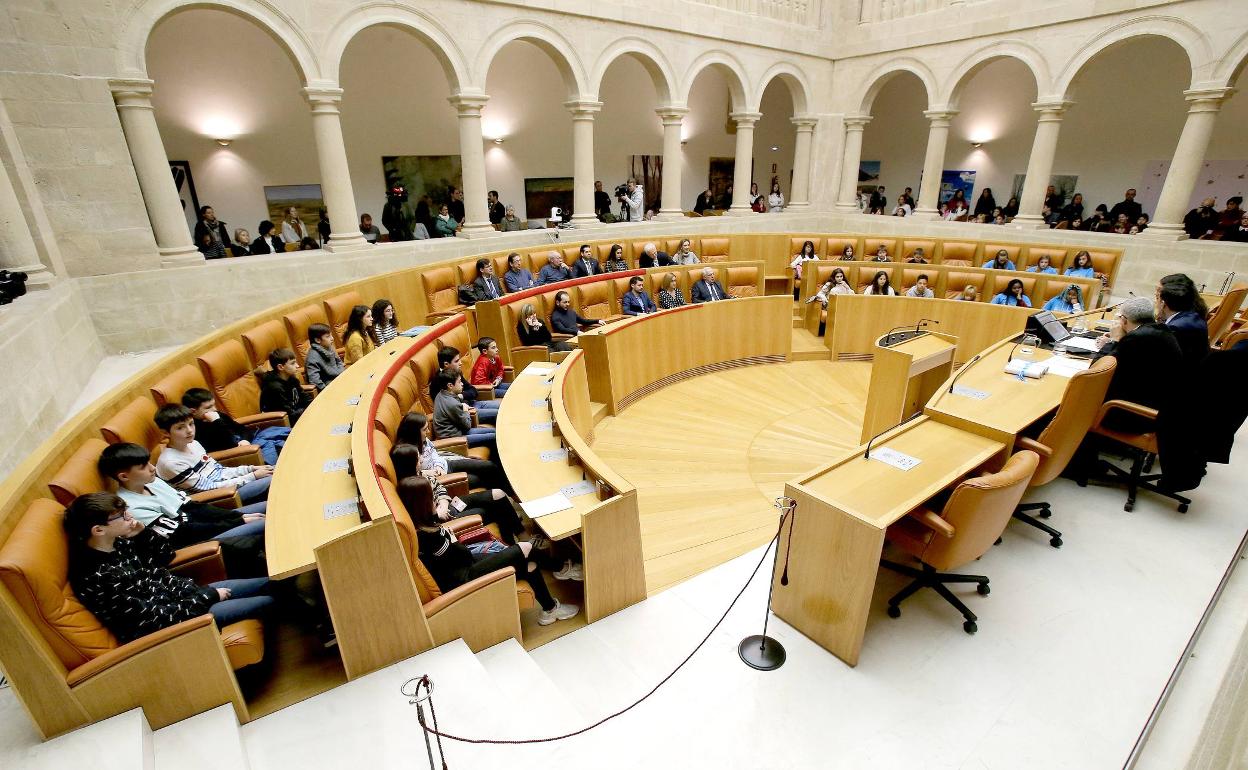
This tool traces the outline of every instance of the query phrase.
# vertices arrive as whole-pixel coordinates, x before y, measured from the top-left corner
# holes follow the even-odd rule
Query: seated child
[[[195,426],[191,411],[180,404],[167,404],[158,409],[155,418],[156,424],[168,440],[168,446],[161,452],[156,467],[158,476],[176,489],[191,492],[198,492],[227,487],[236,488],[240,499],[244,505],[266,500],[273,470],[270,465],[226,467],[208,455],[202,445],[195,441]]]
[[[421,449],[411,444],[398,444],[391,449],[391,458],[395,468],[396,482],[411,477],[428,479],[433,488],[435,513],[440,521],[479,514],[485,524],[497,524],[501,537],[508,543],[514,543],[518,539],[529,540],[519,516],[504,492],[500,488],[474,492],[462,497],[453,497],[439,480],[438,474],[421,469]],[[542,547],[536,543],[534,547]]]
[[[203,388],[191,388],[181,398],[182,404],[191,410],[195,424],[197,441],[209,452],[216,452],[240,446],[255,445],[259,447],[261,455],[267,464],[275,464],[289,434],[290,428],[279,426],[271,426],[256,430],[244,426],[216,409],[215,398],[211,392]]]
[[[430,440],[431,430],[428,418],[420,411],[412,411],[402,418],[396,431],[395,444],[412,444],[421,452],[421,470],[440,476],[458,472],[466,472],[470,488],[499,488],[513,496],[514,490],[500,465],[493,461],[472,457],[467,457],[451,452],[437,449]]]
[[[437,438],[465,437],[469,447],[483,446],[489,448],[493,456],[497,456],[496,433],[494,427],[480,426],[473,426],[471,417],[476,411],[462,400],[463,380],[459,374],[441,372],[433,376],[429,386],[434,405],[433,421]]]
[[[126,503],[132,517],[168,540],[174,549],[210,540],[219,541],[227,573],[233,576],[262,576],[268,573],[263,553],[264,517],[268,502],[260,502],[235,510],[192,501],[187,494],[174,489],[158,477],[147,450],[136,444],[122,443],[108,446],[102,452],[97,464],[100,475],[118,482],[118,495]]]
[[[265,373],[261,381],[260,407],[263,412],[283,412],[287,414],[292,429],[304,411],[311,404],[311,398],[302,388],[297,376],[300,368],[293,351],[288,348],[278,348],[269,354],[269,360],[272,370]]]
[[[504,382],[504,364],[501,359],[498,345],[495,339],[490,337],[481,337],[476,345],[479,355],[473,367],[469,378],[472,385],[482,387],[492,387],[495,395],[501,398],[507,391],[510,383]]]
[[[69,576],[74,592],[81,601],[122,644],[209,612],[220,627],[248,618],[262,618],[273,604],[268,578],[220,581],[203,588],[187,578],[177,576],[165,569],[174,556],[173,546],[131,516],[123,499],[111,493],[92,493],[76,498],[66,511],[63,524],[70,543]]]
[[[456,348],[448,345],[439,350],[437,358],[440,373],[450,375],[460,375],[464,380],[462,399],[466,404],[475,408],[477,412],[479,422],[486,425],[494,425],[501,403],[497,400],[477,400],[478,393],[476,388],[469,384],[462,370],[462,356]]]
[[[305,375],[307,382],[319,391],[324,390],[327,385],[343,372],[345,365],[335,349],[331,327],[325,324],[315,323],[308,327],[308,337],[310,345],[305,361]]]

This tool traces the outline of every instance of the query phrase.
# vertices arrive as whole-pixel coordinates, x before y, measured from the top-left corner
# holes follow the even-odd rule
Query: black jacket
[[[474,281],[472,285],[474,297],[479,302],[500,298],[506,293],[503,287],[496,277],[491,276],[479,275]],[[492,295],[490,291],[491,286],[495,289]]]
[[[656,253],[656,258],[652,258],[643,252],[638,259],[638,264],[640,268],[649,268],[657,266],[670,266],[675,264],[669,255],[665,251],[658,250]]]
[[[215,452],[236,447],[241,440],[249,441],[255,436],[255,431],[241,425],[224,413],[220,412],[217,420],[211,422],[198,419],[194,419],[196,440],[209,452]]]
[[[283,412],[287,414],[292,428],[312,400],[303,390],[297,378],[284,379],[275,371],[265,372],[261,385],[260,404],[261,410],[267,412]]]
[[[1184,369],[1183,354],[1172,331],[1163,324],[1151,323],[1143,325],[1124,336],[1121,341],[1108,343],[1097,356],[1114,355],[1118,361],[1105,400],[1122,399],[1160,410],[1175,393],[1180,373]],[[1112,429],[1135,433],[1149,431],[1155,427],[1150,420],[1116,410],[1105,417],[1105,426]]]

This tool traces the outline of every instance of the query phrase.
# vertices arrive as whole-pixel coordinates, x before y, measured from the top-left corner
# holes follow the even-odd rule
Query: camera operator
[[[639,222],[644,220],[644,194],[642,186],[638,184],[634,178],[629,178],[626,185],[616,188],[616,196],[621,205],[620,220],[625,221]]]
[[[26,294],[26,283],[29,277],[25,272],[4,270],[0,270],[0,305],[9,304],[15,299]]]
[[[387,191],[387,201],[384,207],[382,217],[382,224],[387,228],[390,242],[408,241],[414,239],[412,228],[414,217],[408,204],[408,191],[401,185],[395,185]]]

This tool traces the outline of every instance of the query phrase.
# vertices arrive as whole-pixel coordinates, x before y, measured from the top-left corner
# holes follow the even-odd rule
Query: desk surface
[[[393,360],[392,356],[414,344],[415,339],[398,337],[349,367],[314,399],[293,429],[279,460],[269,492],[265,542],[270,577],[278,579],[309,571],[315,567],[315,548],[362,523],[358,512],[326,519],[325,504],[340,502],[354,502],[359,494],[355,480],[345,469],[328,472],[322,470],[326,461],[351,457],[351,433],[332,434],[333,427],[350,425],[358,408],[366,408],[365,400],[353,405],[349,401],[361,396],[372,376],[382,371]]]
[[[986,350],[978,361],[959,371],[956,386],[986,393],[987,397],[981,399],[949,392],[947,384],[930,400],[924,411],[928,414],[939,414],[981,425],[1004,434],[1016,435],[1024,428],[1058,406],[1070,378],[1048,374],[1038,379],[1021,379],[1003,372],[1012,351],[1016,359],[1021,358],[1012,340],[1005,340]],[[1052,357],[1051,351],[1037,349],[1025,360],[1042,361]]]
[[[864,459],[860,449],[798,482],[805,490],[850,515],[883,529],[1000,451],[1004,445],[997,441],[922,417],[875,441],[871,451],[886,447],[917,458],[922,462],[905,472],[876,459]]]
[[[910,355],[915,359],[921,359],[925,357],[942,353],[956,347],[956,343],[948,341],[933,334],[926,333],[899,343],[891,345],[887,349],[905,353]]]
[[[531,364],[522,372],[517,373],[502,401],[497,421],[497,440],[500,458],[519,500],[526,502],[556,493],[564,487],[582,481],[584,477],[581,467],[568,464],[566,460],[542,461],[542,452],[561,449],[561,443],[550,426],[553,417],[545,400],[549,395],[556,365],[540,362]],[[550,539],[559,540],[580,532],[582,514],[601,503],[595,493],[572,497],[573,508],[533,519]],[[534,424],[546,424],[541,429],[533,430]]]

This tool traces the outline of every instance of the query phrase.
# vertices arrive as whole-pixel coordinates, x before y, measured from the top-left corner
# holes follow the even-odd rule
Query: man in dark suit
[[[1248,242],[1248,213],[1245,213],[1238,225],[1225,231],[1222,237],[1222,241],[1239,242]]]
[[[717,301],[734,298],[726,292],[720,283],[716,280],[714,268],[708,267],[702,270],[702,278],[693,284],[691,291],[692,302],[697,303]]]
[[[1124,194],[1124,200],[1116,203],[1109,213],[1109,220],[1116,223],[1120,214],[1125,214],[1128,222],[1132,224],[1136,223],[1142,213],[1142,207],[1139,203],[1135,201],[1136,191],[1134,188],[1128,188]]]
[[[1183,363],[1186,371],[1190,374],[1209,352],[1208,330],[1205,316],[1208,310],[1193,281],[1184,274],[1171,274],[1162,278],[1158,285],[1156,295],[1156,315],[1158,320],[1166,325],[1173,333],[1183,353]]]
[[[1098,340],[1102,344],[1097,357],[1116,356],[1117,364],[1105,400],[1121,399],[1159,410],[1169,396],[1175,394],[1177,380],[1184,367],[1182,351],[1171,329],[1155,320],[1153,304],[1146,298],[1136,297],[1122,303],[1117,310],[1117,323],[1112,331]],[[1131,433],[1140,433],[1155,429],[1154,421],[1120,410],[1114,410],[1105,416],[1104,425],[1109,428]]]
[[[655,244],[651,242],[647,242],[644,246],[642,255],[639,256],[638,263],[640,268],[650,268],[658,266],[669,266],[675,264],[669,255],[665,252],[657,250]]]
[[[573,276],[576,278],[587,277],[603,273],[603,269],[600,263],[592,255],[592,248],[587,244],[582,244],[579,250],[579,255],[577,260],[573,267]]]
[[[505,292],[494,273],[493,262],[487,258],[481,258],[476,261],[478,276],[472,284],[474,296],[478,302],[501,298]]]
[[[623,314],[632,316],[657,312],[657,308],[649,294],[643,290],[644,280],[641,276],[633,276],[629,282],[629,290],[622,295],[620,302]]]

